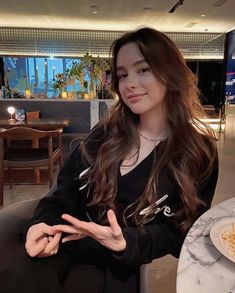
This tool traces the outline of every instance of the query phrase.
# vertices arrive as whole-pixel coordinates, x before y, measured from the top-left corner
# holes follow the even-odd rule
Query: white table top
[[[225,257],[215,248],[210,239],[210,235],[209,235],[212,225],[222,218],[231,217],[235,217],[235,196],[215,206],[203,214],[194,224],[190,230],[184,242],[181,252],[178,265],[177,276],[177,293],[235,293],[235,263]]]

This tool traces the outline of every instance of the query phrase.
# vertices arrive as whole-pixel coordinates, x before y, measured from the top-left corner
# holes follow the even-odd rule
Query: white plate
[[[213,225],[210,232],[210,237],[212,242],[217,249],[226,257],[235,263],[235,255],[230,254],[228,246],[222,238],[222,234],[225,232],[229,232],[233,230],[233,223],[235,226],[235,217],[231,217],[227,218],[223,218]]]

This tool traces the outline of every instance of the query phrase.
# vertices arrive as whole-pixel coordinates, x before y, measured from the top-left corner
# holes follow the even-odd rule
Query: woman
[[[117,104],[113,107],[108,116],[95,126],[87,137],[73,153],[59,174],[57,189],[51,198],[42,199],[29,226],[25,247],[30,258],[22,255],[19,259],[21,269],[5,272],[4,281],[10,274],[16,284],[13,276],[25,275],[26,269],[32,281],[24,282],[25,292],[139,292],[138,278],[139,266],[170,253],[174,256],[178,256],[186,233],[195,221],[211,204],[216,185],[218,173],[218,164],[215,138],[210,128],[198,119],[204,114],[199,100],[195,77],[186,65],[184,59],[175,45],[167,36],[153,29],[144,28],[126,34],[114,42],[111,49],[112,55],[112,89],[119,97]]]

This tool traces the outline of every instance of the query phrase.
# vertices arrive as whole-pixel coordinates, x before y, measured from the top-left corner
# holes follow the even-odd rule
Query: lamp
[[[61,96],[62,99],[67,99],[67,92],[66,91],[62,91]]]
[[[84,99],[86,100],[90,100],[90,97],[88,93],[84,93]]]
[[[25,95],[27,99],[31,97],[31,90],[30,89],[26,89],[25,91]]]
[[[10,121],[11,120],[15,120],[13,119],[13,115],[15,112],[15,108],[11,106],[7,108],[8,113],[11,115]]]

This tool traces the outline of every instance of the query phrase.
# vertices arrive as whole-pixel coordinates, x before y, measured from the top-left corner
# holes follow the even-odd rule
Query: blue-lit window
[[[10,88],[12,97],[17,98],[24,98],[26,90],[30,90],[32,97],[37,98],[56,98],[58,95],[58,90],[53,86],[56,80],[58,74],[65,74],[66,70],[71,67],[73,62],[80,62],[79,59],[51,58],[30,57],[26,58],[22,57],[17,58],[15,57],[3,57],[5,79],[7,80]],[[72,93],[78,93],[85,90],[81,87],[79,81],[76,81],[66,86],[63,90]]]

